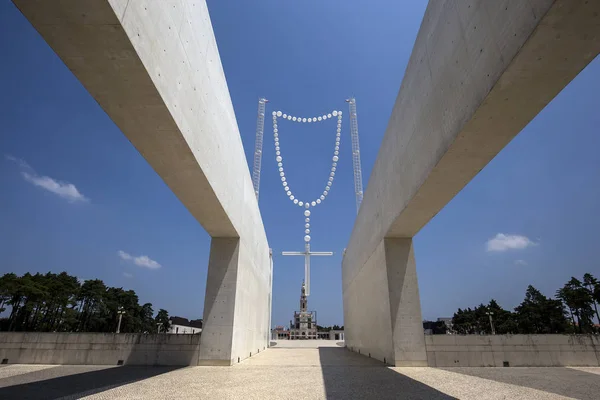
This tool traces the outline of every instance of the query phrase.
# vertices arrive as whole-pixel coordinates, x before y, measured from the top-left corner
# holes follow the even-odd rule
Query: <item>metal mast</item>
[[[352,149],[353,168],[354,176],[354,182],[356,198],[356,204],[357,212],[358,214],[363,197],[363,193],[362,174],[360,156],[359,137],[358,130],[356,106],[355,98],[351,98],[346,100],[349,104],[350,122],[350,126]]]
[[[256,129],[255,147],[253,169],[252,179],[253,183],[254,191],[258,201],[259,196],[260,176],[261,170],[263,139],[264,127],[265,105],[268,101],[268,100],[264,98],[260,98],[258,104],[258,115]]]

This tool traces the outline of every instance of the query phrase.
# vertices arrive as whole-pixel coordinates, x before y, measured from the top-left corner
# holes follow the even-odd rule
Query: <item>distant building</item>
[[[294,317],[293,321],[290,321],[290,333],[289,337],[291,340],[306,339],[317,339],[317,328],[316,311],[307,311],[307,297],[305,291],[305,284],[303,281],[301,289],[300,306],[300,311],[294,312]]]
[[[290,327],[286,328],[282,326],[277,326],[271,330],[271,339],[276,340],[287,339],[292,340],[315,339],[344,340],[344,333],[343,329],[323,331],[318,331],[317,326],[316,311],[307,311],[307,297],[305,291],[305,284],[303,281],[301,289],[300,306],[300,311],[294,312],[294,319],[290,321]]]
[[[173,334],[198,334],[202,332],[203,320],[199,319],[190,321],[186,318],[174,316],[169,318],[171,324],[168,333]]]
[[[452,317],[439,317],[441,318],[437,318],[437,321],[446,323],[445,324],[447,329],[447,333],[451,333],[453,332],[453,328]]]

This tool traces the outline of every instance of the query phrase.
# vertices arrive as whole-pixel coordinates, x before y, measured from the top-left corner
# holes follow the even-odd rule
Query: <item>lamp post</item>
[[[493,321],[492,317],[494,313],[490,311],[489,311],[485,313],[488,315],[490,323],[492,335],[496,335],[495,330],[493,323]]]
[[[124,311],[122,306],[119,306],[118,309],[117,313],[119,317],[118,321],[118,325],[117,328],[116,333],[120,333],[120,330],[122,319],[123,314],[127,313]]]

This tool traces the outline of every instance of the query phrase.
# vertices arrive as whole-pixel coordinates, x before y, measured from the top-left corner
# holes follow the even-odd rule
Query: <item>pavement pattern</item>
[[[171,367],[4,365],[0,366],[0,399],[151,399],[155,398],[168,399],[434,399],[569,399],[600,400],[600,368],[583,367],[579,368],[398,368],[387,366],[376,360],[350,352],[334,341],[279,341],[270,348],[232,367],[195,367],[175,368]]]

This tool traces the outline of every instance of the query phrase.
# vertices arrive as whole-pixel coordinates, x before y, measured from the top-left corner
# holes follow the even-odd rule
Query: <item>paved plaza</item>
[[[186,368],[111,366],[4,365],[0,367],[0,399],[73,399],[78,398],[101,399],[147,399],[151,398],[172,399],[430,399],[597,399],[600,392],[600,368],[394,368],[347,350],[334,341],[281,341],[273,344],[272,348],[232,367],[190,367]]]

